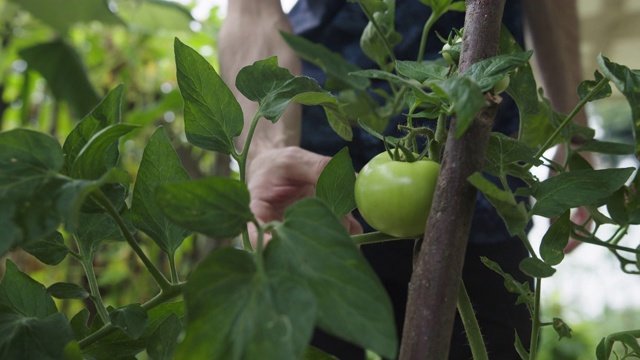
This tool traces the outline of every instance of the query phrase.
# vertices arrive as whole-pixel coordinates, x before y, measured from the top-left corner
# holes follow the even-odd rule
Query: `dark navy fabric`
[[[357,3],[349,3],[345,0],[299,0],[290,12],[289,17],[295,33],[339,53],[346,59],[364,69],[376,68],[375,63],[360,50],[359,39],[368,21]],[[339,137],[329,126],[322,107],[304,107],[303,115],[301,147],[325,155],[332,156],[344,147],[349,147],[356,172],[374,156],[384,150],[383,143],[360,128],[354,128],[353,140],[348,142]],[[417,0],[396,0],[396,29],[402,36],[402,41],[393,49],[398,60],[416,60],[422,31],[422,26],[430,14],[430,9]],[[479,193],[469,241],[473,243],[496,243],[504,241],[515,240],[507,232],[503,222],[493,206]],[[459,12],[449,12],[436,22],[428,39],[424,59],[437,59],[443,43],[435,36],[435,31],[445,37],[449,34],[452,28],[461,28],[464,24],[464,14]],[[506,95],[495,120],[494,130],[510,135],[515,134],[518,129],[518,111],[513,100]],[[512,0],[506,2],[504,24],[522,45],[524,41],[520,1]],[[316,79],[321,84],[325,83],[327,76],[320,68],[306,61],[303,64],[303,74]],[[397,135],[397,124],[407,122],[403,116],[395,116],[389,123],[386,133],[390,135]],[[434,126],[434,120],[422,120],[426,126]],[[379,87],[385,87],[386,83],[378,82]],[[515,181],[512,187],[516,187],[519,183]]]

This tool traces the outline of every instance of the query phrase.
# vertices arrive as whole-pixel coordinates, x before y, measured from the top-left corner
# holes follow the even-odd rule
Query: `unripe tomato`
[[[425,225],[430,209],[440,167],[438,163],[427,159],[411,162],[393,161],[387,152],[383,152],[375,157],[361,169],[356,180],[355,187],[355,198],[358,209],[363,217],[374,229],[396,237],[416,237],[423,233]]]
[[[507,89],[510,83],[510,76],[507,74],[498,82],[494,85],[493,91],[495,95],[501,94],[503,92]]]

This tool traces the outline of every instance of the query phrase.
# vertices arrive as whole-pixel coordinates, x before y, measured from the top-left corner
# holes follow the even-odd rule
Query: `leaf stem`
[[[417,60],[419,62],[423,61],[427,41],[430,30],[440,16],[436,16],[436,15],[433,11],[424,26],[421,37],[420,45],[418,53]]]
[[[250,145],[259,120],[261,116],[259,112],[256,112],[251,122],[251,124],[245,140],[244,146],[240,154],[232,153],[237,162],[239,167],[240,181],[246,182],[246,169]]]
[[[540,148],[533,158],[538,159],[549,149],[556,139],[560,134],[572,121],[575,117],[590,100],[610,81],[606,78],[604,78],[598,82],[594,88],[583,98],[581,100],[572,111],[564,120],[554,132]],[[528,170],[534,165],[532,164],[527,164],[525,168]]]
[[[121,232],[129,245],[138,256],[161,289],[169,288],[170,284],[165,277],[151,261],[142,250],[132,235],[129,231],[127,226],[122,218],[112,204],[102,191],[98,190],[91,195],[107,212],[114,220],[120,229]]]
[[[161,290],[157,295],[147,302],[141,305],[144,310],[148,311],[179,295],[182,292],[185,282],[172,285],[170,285],[166,288]],[[83,349],[102,339],[118,329],[117,327],[110,323],[106,323],[106,324],[93,333],[78,341],[79,348]]]
[[[96,275],[93,266],[93,256],[88,254],[88,258],[82,254],[80,261],[81,265],[84,269],[89,286],[92,300],[96,307],[97,312],[101,319],[103,323],[108,324],[110,323],[110,317],[102,298],[97,281]],[[80,246],[79,249],[83,249]]]
[[[474,309],[473,308],[464,283],[461,281],[458,297],[457,307],[465,330],[471,351],[474,360],[488,360],[488,356],[481,331],[475,315]]]
[[[178,275],[174,254],[170,254],[169,257],[169,261],[171,277],[171,283],[174,284],[178,283],[180,281],[179,278],[179,273]]]
[[[374,232],[350,236],[356,245],[360,245],[376,243],[389,241],[402,240],[408,240],[404,238],[399,238],[378,231]]]
[[[532,330],[530,343],[530,347],[529,360],[536,360],[537,356],[538,341],[541,324],[540,317],[541,288],[541,278],[535,278],[536,282],[533,314],[532,319]]]
[[[357,1],[360,7],[367,17],[375,29],[383,44],[391,61],[395,64],[396,59],[395,55],[382,30],[372,14],[365,8],[361,1]]]

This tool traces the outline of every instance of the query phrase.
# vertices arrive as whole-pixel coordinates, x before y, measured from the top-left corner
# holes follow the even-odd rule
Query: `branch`
[[[452,121],[435,195],[420,252],[417,257],[409,287],[409,297],[404,325],[400,359],[447,359],[449,351],[457,300],[469,231],[476,198],[476,189],[466,181],[472,173],[482,169],[495,114],[498,106],[491,96],[486,95],[491,105],[479,113],[467,132],[459,139],[455,138],[457,123],[456,118]],[[501,22],[505,0],[467,0],[465,26],[459,70],[462,74],[474,63],[497,55]]]

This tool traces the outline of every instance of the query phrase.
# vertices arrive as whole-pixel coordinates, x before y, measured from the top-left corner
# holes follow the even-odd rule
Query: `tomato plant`
[[[428,217],[440,165],[434,161],[427,159],[410,162],[392,160],[390,153],[386,151],[376,156],[362,168],[356,180],[355,187],[355,199],[359,210],[364,219],[376,230],[398,237],[415,237],[423,233],[425,224]]]

